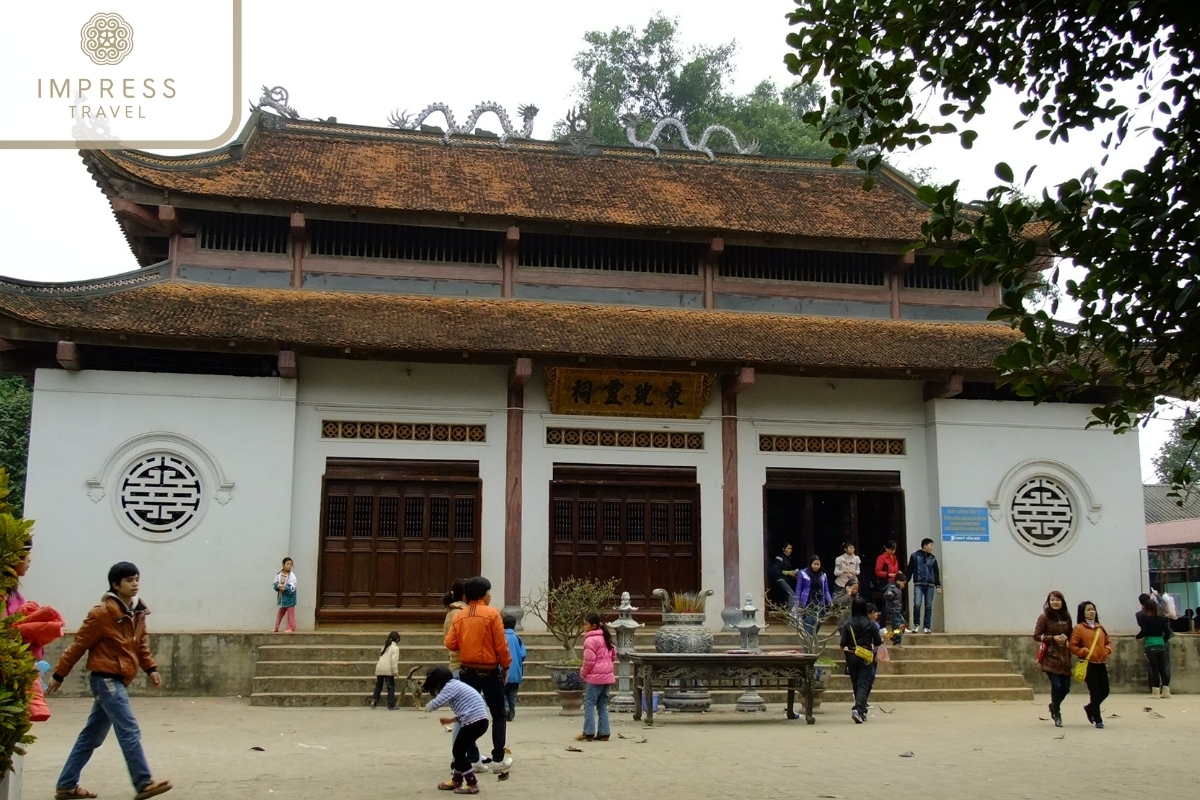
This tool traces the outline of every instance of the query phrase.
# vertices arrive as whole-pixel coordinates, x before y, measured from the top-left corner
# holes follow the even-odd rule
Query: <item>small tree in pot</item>
[[[615,579],[605,581],[589,578],[571,577],[563,578],[556,585],[542,584],[535,593],[523,598],[522,607],[525,613],[541,621],[549,633],[563,646],[563,662],[549,664],[548,668],[558,690],[563,715],[576,715],[581,713],[583,683],[579,673],[580,661],[575,653],[578,642],[586,629],[586,614],[611,606],[619,581]]]
[[[807,605],[791,607],[783,604],[768,603],[768,617],[785,624],[795,633],[801,652],[818,656],[815,671],[816,681],[814,685],[814,710],[820,706],[823,693],[827,687],[827,678],[837,666],[834,662],[823,655],[825,648],[831,640],[838,636],[839,626],[846,616],[841,608],[812,600]]]

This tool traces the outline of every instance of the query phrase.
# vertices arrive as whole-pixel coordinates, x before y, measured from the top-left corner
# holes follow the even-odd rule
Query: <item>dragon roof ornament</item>
[[[265,84],[262,88],[262,95],[258,102],[250,104],[250,111],[253,112],[265,108],[270,108],[283,117],[299,121],[300,116],[296,110],[288,104],[289,94],[285,88],[280,86],[269,88]]]
[[[483,102],[475,107],[461,126],[457,125],[452,111],[448,105],[443,103],[433,103],[414,116],[410,116],[407,112],[394,111],[388,118],[389,124],[394,128],[410,130],[418,130],[428,117],[440,112],[445,118],[448,127],[443,136],[443,143],[451,145],[451,136],[470,134],[481,116],[488,112],[496,114],[504,132],[498,137],[502,146],[510,138],[522,138],[527,139],[532,136],[534,119],[540,110],[534,105],[520,105],[518,111],[524,125],[520,131],[515,129],[504,107],[494,102]]]
[[[635,147],[653,150],[656,158],[660,155],[660,150],[656,143],[666,127],[674,127],[680,134],[682,142],[687,149],[706,154],[710,160],[716,160],[714,153],[706,144],[713,133],[722,133],[731,141],[735,152],[744,155],[750,155],[759,153],[759,145],[757,141],[751,141],[743,148],[734,132],[722,125],[711,125],[704,129],[699,141],[693,145],[690,139],[687,129],[683,122],[677,118],[668,116],[658,120],[650,134],[645,140],[638,140],[636,126],[644,119],[639,113],[628,113],[620,116],[620,121],[625,125],[628,141]]]

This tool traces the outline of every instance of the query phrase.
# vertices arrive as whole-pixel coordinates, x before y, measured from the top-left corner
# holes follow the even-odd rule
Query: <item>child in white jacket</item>
[[[844,591],[851,577],[858,579],[860,571],[861,559],[855,553],[855,546],[850,543],[844,543],[844,553],[835,559],[834,572],[835,583],[840,591]]]
[[[379,701],[383,685],[386,681],[388,693],[388,710],[396,710],[395,693],[395,680],[399,673],[399,644],[400,636],[398,632],[392,631],[385,642],[375,668],[376,679],[373,696],[370,702],[370,708],[374,709]]]

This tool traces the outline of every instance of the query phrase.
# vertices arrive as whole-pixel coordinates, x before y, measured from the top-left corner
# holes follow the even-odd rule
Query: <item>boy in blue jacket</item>
[[[516,618],[511,615],[504,615],[502,619],[509,651],[512,657],[512,663],[508,670],[504,689],[505,715],[507,721],[511,722],[515,719],[516,702],[523,676],[523,666],[527,653],[526,648],[522,640],[515,632]]]

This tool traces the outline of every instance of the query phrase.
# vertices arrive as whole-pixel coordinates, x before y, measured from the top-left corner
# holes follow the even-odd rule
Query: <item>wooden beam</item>
[[[114,212],[120,220],[137,224],[161,235],[167,235],[168,231],[160,220],[140,205],[118,197],[110,199]]]
[[[175,208],[170,205],[158,205],[158,220],[169,234],[173,235],[179,233],[180,229],[180,222]]]
[[[296,354],[295,350],[280,350],[278,354],[277,365],[277,370],[281,378],[294,379],[298,378],[298,372]]]
[[[926,382],[924,388],[924,400],[944,399],[957,396],[962,393],[964,380],[962,374],[956,373],[950,376],[948,380],[940,382]]]
[[[749,388],[754,386],[756,377],[755,368],[751,367],[740,367],[736,373],[727,377],[724,382],[723,391],[728,394],[733,395],[737,395]]]
[[[727,380],[722,394],[721,443],[723,484],[722,489],[723,528],[722,535],[723,563],[723,610],[722,617],[728,627],[732,621],[732,610],[740,608],[740,552],[738,476],[738,451],[737,442],[738,424],[737,395],[742,389],[736,387],[738,382],[736,378]],[[751,384],[754,371],[750,370]]]
[[[81,370],[83,367],[81,355],[78,347],[76,343],[69,341],[61,340],[57,342],[56,351],[56,358],[59,364],[66,370],[77,371]]]
[[[521,388],[526,384],[532,375],[532,359],[527,357],[519,357],[510,371],[509,378],[509,388]]]

